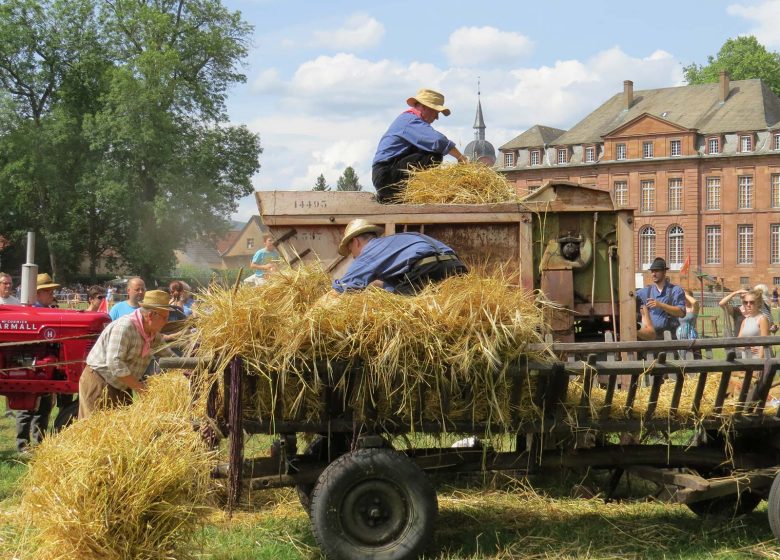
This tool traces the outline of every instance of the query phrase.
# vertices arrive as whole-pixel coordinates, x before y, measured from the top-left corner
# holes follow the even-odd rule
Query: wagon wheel
[[[60,431],[72,423],[72,422],[78,418],[79,404],[78,400],[75,400],[60,410],[54,421],[54,431],[59,432]]]
[[[769,493],[767,508],[767,514],[771,530],[776,539],[780,539],[780,470],[774,480]]]
[[[417,558],[431,541],[438,507],[435,490],[426,476],[419,467],[404,455],[393,450],[372,448],[358,450],[344,455],[328,466],[320,476],[311,496],[311,522],[314,535],[326,557],[343,559],[404,560]]]
[[[330,439],[331,443],[330,450],[328,448],[328,440],[327,436],[321,435],[316,435],[314,439],[309,443],[303,453],[303,455],[312,456],[321,461],[327,461],[329,458],[328,452],[330,451],[330,459],[335,459],[350,450],[350,437],[346,434],[332,434]],[[300,502],[307,514],[310,514],[311,504],[311,495],[315,485],[314,483],[305,483],[296,485],[296,491]]]

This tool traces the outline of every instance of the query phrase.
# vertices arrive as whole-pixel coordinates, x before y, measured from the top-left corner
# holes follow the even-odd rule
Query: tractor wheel
[[[743,491],[738,495],[734,494],[700,501],[687,504],[689,508],[700,517],[721,518],[728,519],[751,513],[758,506],[762,499],[760,495],[755,494],[748,491]]]
[[[325,556],[330,559],[407,560],[417,558],[431,542],[438,507],[435,490],[423,471],[403,454],[389,449],[371,448],[345,454],[329,465],[320,476],[311,495],[311,522],[314,535]]]
[[[54,429],[55,433],[60,431],[72,423],[72,422],[78,418],[79,404],[78,400],[75,400],[60,410],[54,421]]]
[[[771,530],[776,539],[780,539],[780,471],[776,476],[770,489],[768,498],[767,511],[768,518]]]
[[[331,439],[332,443],[329,451],[328,446],[328,437],[321,435],[316,435],[314,439],[308,444],[302,455],[313,456],[322,461],[326,461],[331,458],[334,460],[348,451],[350,447],[350,443],[349,436],[342,434],[332,434]],[[311,495],[315,487],[315,483],[296,484],[296,490],[300,503],[308,515],[310,515],[311,503]]]

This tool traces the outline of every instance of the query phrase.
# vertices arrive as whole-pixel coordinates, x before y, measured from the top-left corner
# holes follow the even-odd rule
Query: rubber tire
[[[359,450],[345,454],[329,465],[320,476],[311,495],[311,521],[313,533],[322,552],[331,560],[411,560],[421,555],[432,540],[438,507],[436,493],[431,483],[423,471],[403,454],[389,449],[374,448]],[[366,511],[368,507],[382,520],[375,526]]]
[[[747,491],[739,493],[739,497],[735,494],[687,504],[690,510],[703,518],[716,518],[729,519],[750,513],[755,510],[762,500],[761,496]]]
[[[775,478],[769,492],[767,508],[767,514],[771,530],[776,539],[780,539],[780,471]]]
[[[328,448],[326,444],[328,440],[326,436],[321,435],[317,435],[307,446],[302,455],[316,456],[320,460],[327,460],[327,456]],[[296,484],[296,491],[301,505],[308,515],[310,515],[311,505],[311,496],[316,483]],[[333,434],[334,444],[331,448],[331,453],[337,457],[348,451],[349,447],[349,438],[345,437],[343,441],[338,437],[338,434]]]
[[[54,429],[55,434],[65,428],[78,418],[79,404],[77,399],[59,411],[54,421],[53,429]]]

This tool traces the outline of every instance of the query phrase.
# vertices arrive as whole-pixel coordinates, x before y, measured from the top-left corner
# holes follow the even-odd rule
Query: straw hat
[[[48,273],[37,274],[36,290],[55,289],[60,287],[61,285],[53,282],[53,280]]]
[[[354,237],[367,233],[374,233],[379,234],[383,233],[384,227],[373,224],[362,218],[358,218],[349,222],[345,230],[344,236],[341,241],[338,248],[338,253],[343,256],[347,256],[349,253],[347,246]]]
[[[410,106],[414,106],[416,102],[440,112],[448,117],[451,113],[450,109],[444,106],[444,97],[442,94],[430,89],[420,89],[415,96],[407,99],[407,104]]]
[[[146,291],[143,299],[140,304],[141,307],[154,310],[171,310],[174,308],[169,304],[170,296],[167,292],[160,290]]]

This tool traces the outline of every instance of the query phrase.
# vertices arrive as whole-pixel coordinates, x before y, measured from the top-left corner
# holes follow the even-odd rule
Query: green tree
[[[312,190],[315,191],[329,191],[330,187],[327,184],[323,174],[320,174],[316,180],[315,185]]]
[[[362,191],[362,186],[359,182],[359,178],[352,167],[348,166],[344,171],[337,181],[337,191]]]
[[[780,95],[780,53],[769,51],[752,36],[744,36],[733,39],[728,39],[718,52],[716,57],[709,56],[707,65],[698,65],[694,63],[684,68],[684,75],[688,84],[697,84],[717,82],[721,71],[727,71],[731,79],[735,80],[754,79],[761,79],[770,87],[775,94]]]

